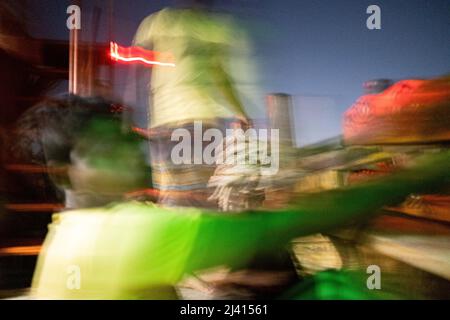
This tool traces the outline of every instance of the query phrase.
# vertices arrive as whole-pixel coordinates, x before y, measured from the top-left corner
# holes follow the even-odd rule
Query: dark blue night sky
[[[342,112],[362,93],[361,86],[365,80],[377,78],[391,78],[395,80],[405,78],[430,77],[450,73],[450,0],[352,0],[348,1],[326,0],[217,0],[216,9],[228,11],[246,22],[254,40],[256,56],[261,66],[265,92],[287,92],[299,98],[295,101],[310,101],[310,97],[324,97],[326,106],[317,98],[310,106],[319,105],[318,109],[297,114],[298,124],[316,129],[299,137],[309,142],[339,133]],[[29,20],[33,34],[40,37],[55,38],[67,38],[66,19],[66,8],[70,1],[52,0],[28,0],[32,8]],[[114,38],[120,43],[129,44],[140,21],[149,14],[175,2],[173,1],[141,0],[115,0]],[[83,23],[89,23],[92,5],[104,8],[100,40],[106,40],[106,16],[107,0],[83,0]],[[372,4],[381,6],[382,30],[367,30],[366,25],[366,8]]]

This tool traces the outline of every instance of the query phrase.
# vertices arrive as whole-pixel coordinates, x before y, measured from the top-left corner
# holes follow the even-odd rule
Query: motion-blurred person
[[[63,202],[66,209],[73,209],[105,205],[114,200],[124,199],[122,189],[124,181],[119,178],[123,172],[132,174],[136,170],[143,169],[134,162],[132,153],[127,154],[127,144],[121,140],[116,141],[124,152],[110,155],[110,161],[118,161],[124,163],[124,171],[115,173],[117,181],[99,185],[109,177],[96,177],[98,184],[86,189],[83,180],[94,177],[89,176],[90,164],[85,162],[86,156],[83,155],[83,145],[91,143],[98,148],[108,148],[109,145],[100,146],[104,135],[116,135],[120,137],[120,129],[127,131],[113,103],[100,98],[83,98],[71,95],[61,98],[49,99],[26,111],[19,119],[12,133],[15,143],[8,147],[8,151],[18,163],[27,161],[37,166],[47,169],[36,183],[40,183],[45,190],[48,200]],[[103,161],[96,159],[94,163],[107,165],[108,161]],[[131,138],[134,134],[128,133],[131,143],[139,143]],[[146,187],[146,185],[139,185],[137,189]],[[110,192],[114,188],[118,188],[115,193]]]
[[[243,81],[247,85],[251,82],[250,78],[255,70],[250,70],[249,45],[244,32],[230,17],[210,11],[213,1],[209,0],[181,1],[183,5],[177,8],[167,8],[148,17],[142,22],[135,36],[134,45],[172,55],[175,67],[168,67],[155,65],[152,69],[150,85],[150,127],[153,133],[151,148],[154,185],[161,190],[160,203],[171,206],[197,206],[202,207],[217,206],[207,199],[211,191],[207,189],[207,183],[215,169],[215,165],[209,165],[192,157],[192,163],[174,164],[171,158],[173,147],[179,142],[171,139],[172,132],[178,128],[185,128],[190,132],[192,139],[200,139],[200,144],[204,144],[202,137],[204,132],[210,128],[216,128],[224,132],[229,123],[236,122],[247,123],[247,116],[244,107],[248,108],[250,99],[243,97]],[[196,121],[201,122],[200,136],[194,137]]]
[[[56,168],[67,168],[67,174],[52,175],[53,180],[58,187],[64,189],[65,203],[66,209],[102,206],[111,202],[123,200],[126,192],[147,188],[150,177],[144,158],[145,153],[140,140],[130,129],[123,125],[120,117],[111,113],[113,104],[100,98],[82,98],[70,95],[67,100],[60,101],[59,110],[54,110],[54,114],[49,113],[42,131],[42,141],[47,165]],[[113,149],[111,144],[115,144]]]
[[[197,271],[219,266],[225,266],[233,270],[246,268],[250,263],[286,249],[292,238],[334,229],[359,219],[366,219],[383,206],[401,202],[411,192],[433,192],[448,184],[450,156],[447,151],[417,159],[415,166],[384,179],[337,190],[304,196],[295,200],[289,208],[275,211],[249,211],[236,215],[225,215],[199,208],[163,208],[148,204],[126,203],[111,207],[67,212],[57,216],[52,224],[35,272],[32,294],[34,298],[80,299],[165,299],[178,297],[173,287],[187,275]],[[354,284],[346,296],[345,287],[337,297],[368,297],[365,279],[360,286]],[[301,296],[301,292],[295,290],[290,297]],[[362,295],[355,295],[355,288],[359,290]]]
[[[10,257],[2,255],[1,265],[0,290],[6,288],[29,288],[37,256],[31,256],[27,248],[38,248],[45,238],[52,214],[62,208],[72,209],[103,206],[115,201],[123,201],[126,192],[148,187],[148,170],[140,140],[131,133],[121,129],[123,125],[119,115],[112,112],[116,105],[99,98],[82,98],[74,96],[67,96],[62,98],[49,99],[29,109],[22,114],[8,133],[9,144],[0,150],[8,154],[9,168],[26,169],[32,173],[16,175],[17,191],[0,179],[0,248],[20,247],[24,255],[17,258],[17,253]],[[30,213],[12,211],[11,199],[16,199],[14,206],[30,208]],[[89,153],[84,143],[89,136]],[[116,146],[113,153],[109,150],[112,143]],[[111,164],[115,164],[114,171],[110,170]],[[4,192],[8,195],[7,199],[3,196]],[[45,212],[39,211],[43,207]]]

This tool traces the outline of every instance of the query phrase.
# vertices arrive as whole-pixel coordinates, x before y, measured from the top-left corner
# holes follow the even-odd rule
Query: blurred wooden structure
[[[17,121],[29,109],[46,99],[49,91],[57,87],[66,94],[72,70],[76,69],[78,90],[70,92],[88,96],[96,95],[107,96],[111,93],[111,82],[97,81],[102,67],[111,70],[112,62],[109,56],[109,44],[97,43],[97,32],[101,10],[96,8],[92,17],[92,27],[85,30],[91,33],[85,37],[89,41],[81,41],[77,34],[76,49],[77,63],[71,66],[71,41],[32,38],[27,32],[25,15],[27,7],[26,2],[13,0],[0,2],[0,81],[2,85],[0,89],[0,259],[0,290],[21,288],[29,286],[34,264],[53,212],[61,210],[63,206],[49,189],[48,180],[41,178],[48,173],[49,168],[43,166],[32,159],[25,159],[18,164],[7,152],[9,146],[15,143],[13,134]],[[113,72],[109,71],[106,76],[112,77]]]

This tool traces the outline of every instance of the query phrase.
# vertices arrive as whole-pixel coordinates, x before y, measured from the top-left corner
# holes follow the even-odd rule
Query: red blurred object
[[[359,144],[363,145],[380,144],[415,143],[429,142],[450,141],[450,76],[429,80],[405,80],[396,83],[380,93],[364,95],[358,99],[356,103],[347,110],[344,116],[344,139],[347,144]]]
[[[168,53],[161,53],[149,50],[139,47],[126,47],[120,46],[116,43],[112,42],[110,44],[110,55],[113,60],[131,64],[135,63],[142,64],[148,66],[154,66],[152,65],[171,67],[175,67],[174,61],[172,54]]]

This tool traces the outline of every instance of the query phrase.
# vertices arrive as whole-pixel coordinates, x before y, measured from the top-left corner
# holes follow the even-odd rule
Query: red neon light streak
[[[123,47],[118,45],[117,43],[111,42],[110,45],[110,55],[113,60],[120,61],[127,63],[139,63],[152,66],[154,65],[170,67],[175,67],[171,54],[164,53],[160,53],[153,51],[147,50],[140,47]]]

